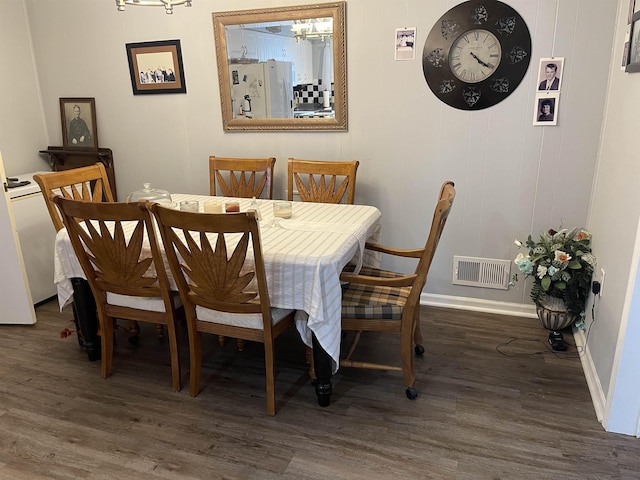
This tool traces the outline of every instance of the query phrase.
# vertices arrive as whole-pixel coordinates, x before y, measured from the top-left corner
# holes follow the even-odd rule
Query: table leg
[[[89,284],[85,279],[79,278],[72,278],[71,281],[74,292],[73,296],[74,300],[74,314],[83,339],[84,347],[90,361],[95,361],[100,359],[100,342],[98,334],[98,325],[95,302]]]
[[[316,377],[315,384],[316,393],[318,398],[318,404],[323,407],[329,406],[332,389],[331,379],[332,373],[332,359],[321,346],[317,340],[314,333],[312,338],[313,346],[313,358]]]

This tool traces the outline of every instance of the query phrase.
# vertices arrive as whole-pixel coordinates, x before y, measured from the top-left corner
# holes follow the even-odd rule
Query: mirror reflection
[[[344,2],[326,4],[218,13],[213,14],[224,130],[313,129],[346,130],[346,71],[344,35]]]

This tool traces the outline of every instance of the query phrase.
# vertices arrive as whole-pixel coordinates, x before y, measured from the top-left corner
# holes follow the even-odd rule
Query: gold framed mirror
[[[223,130],[228,131],[295,130],[347,130],[346,51],[345,19],[346,1],[297,6],[220,12],[212,13],[218,72]]]

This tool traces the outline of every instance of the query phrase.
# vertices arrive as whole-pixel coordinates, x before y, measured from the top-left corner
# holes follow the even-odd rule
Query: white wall
[[[568,226],[585,224],[601,125],[604,96],[593,92],[605,92],[617,0],[590,1],[514,0],[510,2],[526,19],[533,37],[532,66],[520,87],[505,101],[495,107],[477,112],[458,111],[443,104],[431,93],[423,77],[420,55],[428,30],[455,1],[348,0],[347,9],[349,132],[222,133],[211,12],[256,7],[254,0],[197,0],[192,8],[179,7],[171,17],[161,9],[130,7],[119,13],[112,2],[27,0],[48,129],[53,144],[61,142],[58,97],[95,97],[100,145],[113,149],[118,190],[123,195],[138,188],[144,180],[170,191],[207,192],[207,156],[277,156],[275,195],[283,195],[287,157],[360,160],[357,202],[378,205],[384,214],[383,241],[397,245],[421,244],[441,181],[453,179],[459,189],[457,202],[426,289],[432,293],[529,304],[528,287],[522,284],[508,292],[450,285],[453,254],[503,258],[514,257],[513,239],[563,223]],[[125,49],[126,42],[181,39],[187,95],[132,95]],[[532,127],[538,58],[553,55],[566,57],[558,127]],[[408,62],[394,62],[395,27],[417,26],[418,59]],[[407,203],[422,221],[415,225],[406,222]],[[259,1],[259,6],[305,3],[298,0]]]
[[[124,196],[145,181],[173,192],[208,192],[207,156],[277,156],[275,195],[284,194],[287,157],[360,160],[356,202],[377,205],[383,213],[383,241],[400,247],[422,244],[439,186],[447,178],[455,181],[459,194],[425,288],[425,297],[439,295],[491,302],[493,308],[514,303],[529,307],[528,286],[521,283],[507,292],[451,285],[451,261],[453,254],[510,259],[516,254],[512,241],[554,226],[585,226],[593,186],[593,206],[588,227],[593,228],[595,252],[607,270],[607,281],[589,343],[597,383],[612,396],[611,378],[623,311],[632,302],[623,295],[632,273],[628,266],[635,246],[637,162],[631,167],[625,160],[632,157],[632,125],[635,76],[618,73],[621,33],[614,35],[617,14],[620,25],[619,0],[507,0],[526,20],[533,38],[532,62],[524,81],[508,99],[495,107],[477,112],[462,112],[446,106],[434,97],[423,78],[420,53],[433,23],[459,0],[347,0],[349,132],[222,133],[211,12],[304,3],[300,0],[196,0],[192,8],[178,7],[171,17],[161,9],[130,7],[118,13],[112,1],[64,0],[23,0],[27,5],[49,144],[62,144],[58,97],[95,97],[100,145],[113,149],[118,190]],[[184,95],[132,95],[125,43],[180,38],[188,94]],[[550,56],[566,57],[558,125],[554,127],[532,127],[538,60]],[[393,61],[395,27],[417,26],[418,58],[407,62]],[[602,130],[608,80],[614,85],[608,105],[597,181],[593,183]],[[39,136],[28,149],[37,150],[46,144]],[[18,136],[20,143],[29,144],[24,133]],[[629,126],[627,131],[619,129],[619,121]],[[5,0],[13,6],[22,0]],[[626,215],[613,215],[623,208]]]
[[[10,0],[2,2],[2,12],[0,16],[0,69],[2,73],[0,77],[0,149],[4,160],[5,172],[9,176],[49,169],[48,163],[37,152],[47,146],[47,139],[34,65],[28,25],[23,0]]]
[[[640,160],[638,152],[638,111],[640,107],[640,74],[629,74],[619,70],[627,23],[628,1],[621,1],[619,6],[608,97],[601,147],[588,224],[593,233],[594,249],[598,256],[598,270],[603,267],[606,273],[603,293],[597,304],[597,314],[590,333],[587,351],[606,398],[604,420],[607,430],[638,435],[637,425],[640,409],[640,385],[638,381],[638,367],[640,360],[637,347],[640,342],[640,289],[637,277],[640,254],[640,232],[639,228],[640,208]]]

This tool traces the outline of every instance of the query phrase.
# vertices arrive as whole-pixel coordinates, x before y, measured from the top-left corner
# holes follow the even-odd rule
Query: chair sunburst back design
[[[302,201],[322,203],[340,203],[344,197],[347,204],[353,204],[355,199],[356,174],[360,161],[330,161],[304,160],[288,158],[288,189],[287,194],[288,200],[293,201],[294,185]]]
[[[264,194],[264,198],[273,199],[273,176],[275,161],[275,157],[263,158],[228,158],[209,156],[210,195],[216,195],[219,187],[221,195],[230,197],[250,198],[254,197],[259,198]]]
[[[99,162],[94,165],[50,173],[34,175],[34,179],[41,189],[50,216],[57,232],[64,227],[59,211],[51,201],[50,197],[57,194],[69,199],[97,202],[115,202],[104,165]]]

